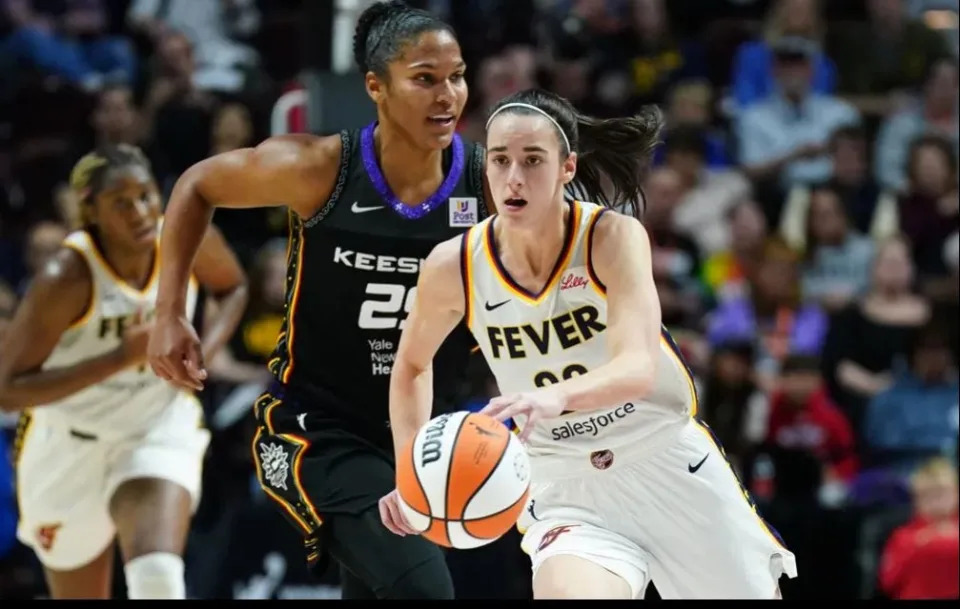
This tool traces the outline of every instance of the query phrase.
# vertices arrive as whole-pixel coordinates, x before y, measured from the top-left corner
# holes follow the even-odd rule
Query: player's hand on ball
[[[520,393],[495,397],[479,412],[501,421],[513,418],[519,414],[528,418],[518,437],[524,443],[538,421],[542,420],[557,417],[565,410],[565,398],[558,392],[547,389],[537,391]]]
[[[207,374],[204,366],[200,340],[189,320],[184,316],[172,316],[160,315],[156,319],[147,350],[148,360],[155,374],[162,378],[186,389],[202,390]]]
[[[420,533],[412,528],[404,516],[398,504],[398,492],[396,489],[383,497],[379,501],[379,508],[381,519],[385,527],[393,533],[402,536],[409,534],[415,535]]]

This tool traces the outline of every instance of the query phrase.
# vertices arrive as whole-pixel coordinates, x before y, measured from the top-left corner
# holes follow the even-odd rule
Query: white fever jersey
[[[598,279],[590,261],[591,237],[602,213],[615,213],[595,204],[571,201],[564,246],[542,293],[534,294],[516,283],[499,260],[494,235],[495,216],[477,225],[463,236],[461,251],[461,268],[466,296],[466,321],[497,380],[501,394],[531,391],[598,368],[609,361],[605,286]],[[662,331],[655,383],[651,394],[622,403],[610,404],[593,411],[568,412],[556,418],[539,422],[528,440],[531,457],[539,455],[576,455],[648,441],[684,424],[696,408],[696,395],[692,378],[668,332]],[[526,421],[520,416],[516,422],[521,429]]]
[[[150,320],[154,315],[159,278],[159,250],[154,256],[154,266],[143,290],[135,288],[119,277],[106,260],[95,241],[88,232],[81,230],[68,235],[63,244],[82,256],[89,268],[92,281],[92,291],[85,314],[66,331],[42,366],[44,370],[63,368],[103,355],[119,347],[124,330],[137,324],[137,320]],[[34,415],[52,421],[58,421],[79,431],[99,436],[124,436],[144,432],[155,425],[167,407],[180,393],[179,389],[156,376],[148,363],[139,366],[129,367],[99,383],[51,404],[41,405],[34,409]],[[187,313],[192,318],[197,302],[198,283],[191,277],[187,295]]]

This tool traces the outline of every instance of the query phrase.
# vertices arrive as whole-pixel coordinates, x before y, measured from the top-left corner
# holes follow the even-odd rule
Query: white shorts
[[[634,598],[642,598],[651,578],[663,599],[774,599],[781,574],[796,577],[795,557],[756,512],[718,445],[705,427],[692,420],[680,430],[678,438],[657,451],[640,457],[624,452],[584,457],[581,463],[570,463],[567,475],[548,478],[535,476],[528,504],[517,525],[524,533],[522,547],[531,557],[534,575],[546,559],[561,554],[582,557],[622,577],[631,587]]]
[[[195,511],[200,499],[203,458],[211,435],[202,425],[202,407],[192,394],[181,393],[169,406],[157,425],[144,434],[118,440],[94,438],[85,434],[78,434],[55,418],[56,414],[47,415],[38,408],[32,414],[23,435],[17,462],[17,485],[20,514],[17,535],[21,542],[33,548],[42,563],[53,570],[73,570],[90,563],[114,540],[115,530],[109,511],[109,502],[117,488],[125,481],[141,478],[159,478],[179,484],[190,493]]]

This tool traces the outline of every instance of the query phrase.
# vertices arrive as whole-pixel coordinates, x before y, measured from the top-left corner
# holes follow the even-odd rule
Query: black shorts
[[[308,564],[315,573],[325,568],[327,554],[337,560],[348,572],[361,581],[378,597],[396,596],[391,591],[396,583],[412,573],[421,573],[427,587],[409,593],[421,598],[447,594],[429,589],[450,581],[444,557],[439,547],[419,536],[398,536],[388,532],[379,519],[378,500],[395,488],[395,471],[388,431],[373,434],[339,417],[325,416],[321,408],[304,408],[299,396],[276,384],[255,402],[254,408],[257,424],[252,447],[257,476],[261,486],[288,520],[304,536]]]

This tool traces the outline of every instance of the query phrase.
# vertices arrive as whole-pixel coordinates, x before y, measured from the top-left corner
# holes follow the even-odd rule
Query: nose
[[[445,80],[438,86],[436,100],[437,104],[444,107],[445,109],[452,106],[456,96],[453,85],[449,80]]]
[[[507,185],[514,194],[519,195],[520,191],[524,184],[524,177],[522,169],[519,163],[515,162],[511,164],[507,174]]]

